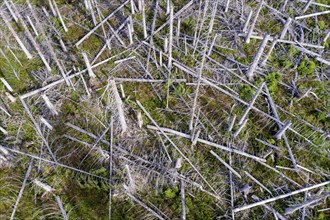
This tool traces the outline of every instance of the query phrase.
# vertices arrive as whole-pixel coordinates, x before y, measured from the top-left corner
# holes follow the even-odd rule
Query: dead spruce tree
[[[19,1],[5,0],[0,3],[0,97],[0,216],[6,219],[27,218],[90,219],[94,218],[123,219],[218,219],[268,218],[283,219],[321,219],[329,215],[329,176],[330,116],[328,103],[330,98],[329,4],[316,1],[228,1],[192,0],[174,1],[125,0],[121,1],[88,0],[80,1]]]

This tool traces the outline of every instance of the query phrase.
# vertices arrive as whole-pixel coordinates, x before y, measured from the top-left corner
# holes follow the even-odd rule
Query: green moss
[[[318,21],[318,26],[320,30],[324,30],[325,28],[325,21],[321,20]]]
[[[299,64],[297,69],[299,74],[303,75],[301,76],[306,76],[310,75],[314,73],[316,67],[316,63],[311,60],[309,60],[305,58],[299,63]]]
[[[265,79],[266,82],[270,93],[273,97],[274,96],[277,94],[279,88],[278,87],[279,81],[281,81],[282,77],[282,75],[276,72],[271,72],[273,73],[268,74]]]
[[[293,45],[289,45],[289,47],[288,51],[289,55],[293,56],[297,56],[299,54],[299,50],[294,47]]]
[[[253,58],[257,51],[258,46],[259,46],[257,42],[257,39],[250,39],[250,42],[249,43],[245,43],[244,46],[244,50],[246,58],[250,60],[248,61],[251,62]]]
[[[173,189],[169,188],[165,190],[164,195],[165,199],[172,199],[176,197],[179,190],[178,191],[178,187],[174,187]]]
[[[181,29],[182,33],[193,36],[194,30],[195,24],[196,26],[196,20],[194,19],[186,19],[181,22]]]
[[[79,92],[77,91],[72,91],[71,96],[72,100],[77,101],[79,100]]]
[[[281,66],[285,68],[289,68],[293,67],[294,64],[289,60],[288,59],[284,59],[283,61],[282,59]]]
[[[250,86],[246,84],[241,84],[237,87],[239,87],[240,93],[240,97],[246,100],[248,100],[252,98],[255,92],[253,88]]]
[[[327,215],[323,212],[320,212],[317,217],[318,220],[324,220],[328,219]]]
[[[76,110],[76,106],[73,104],[75,103],[69,102],[62,107],[62,112],[66,115],[71,114],[75,114]]]

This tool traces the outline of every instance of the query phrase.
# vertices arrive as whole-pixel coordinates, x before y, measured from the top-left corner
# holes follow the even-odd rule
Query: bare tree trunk
[[[53,14],[53,16],[57,17],[55,16],[57,16],[56,11],[54,8],[52,1],[53,0],[48,0],[49,5],[51,10]]]
[[[61,211],[63,219],[66,220],[68,220],[68,217],[66,212],[63,206],[63,205],[62,201],[60,197],[56,195],[55,197],[57,201],[59,207]]]
[[[135,5],[134,0],[130,0],[131,6],[131,14],[134,15],[135,13]]]
[[[263,158],[258,157],[244,152],[240,150],[238,150],[232,147],[228,147],[211,142],[203,139],[198,138],[197,141],[198,142],[211,146],[215,147],[222,150],[238,154],[255,160],[258,161],[265,162],[267,161]],[[164,132],[171,133],[169,134],[174,134],[181,137],[186,138],[191,140],[191,135],[176,131],[171,129],[165,128],[150,125],[146,125],[148,129],[157,130]]]
[[[289,207],[285,209],[285,213],[286,215],[288,214],[292,214],[296,211],[302,208],[304,208],[316,203],[323,199],[324,199],[330,196],[330,193],[326,193],[325,195],[308,200],[301,203],[297,205]]]
[[[235,123],[236,118],[236,114],[234,114],[231,119],[231,121],[228,128],[228,131],[231,132]]]
[[[84,52],[82,52],[82,55],[86,65],[88,72],[90,78],[96,78],[96,76],[93,71],[88,58],[87,54]]]
[[[244,34],[246,32],[249,25],[249,23],[253,14],[253,10],[251,8],[249,12],[249,13],[243,28],[242,31]]]
[[[240,179],[242,178],[241,175],[228,164],[222,159],[213,151],[211,149],[210,153],[214,156],[226,167],[227,167],[228,170],[234,174]]]
[[[17,23],[18,23],[18,19],[16,15],[15,14],[15,13],[11,7],[7,0],[4,0],[4,2],[9,11],[11,15],[15,21]],[[12,3],[11,0],[10,3]]]
[[[57,6],[56,1],[53,1],[54,7],[58,16],[59,16],[60,22],[62,25],[65,32],[68,32],[68,30],[64,22],[60,12]]]
[[[251,42],[250,41],[250,38],[253,32],[254,27],[256,23],[260,12],[263,6],[264,2],[265,1],[261,0],[259,4],[253,19],[249,30],[246,36],[245,41],[247,43]]]
[[[106,17],[98,24],[92,29],[82,38],[74,45],[77,47],[92,34],[100,27],[101,27],[103,23],[104,23],[116,13],[130,1],[131,0],[127,0],[118,7],[111,13]]]
[[[330,10],[326,11],[318,12],[314,13],[305,15],[295,17],[295,21],[296,20],[307,18],[321,15],[328,14],[330,13]]]
[[[282,126],[280,122],[280,119],[277,112],[276,107],[268,90],[268,88],[266,84],[265,86],[266,94],[270,105],[273,113],[276,119],[277,117],[278,121],[276,122],[279,128],[283,127]],[[289,154],[292,162],[295,169],[297,169],[297,166],[296,161],[293,154],[291,149],[289,143],[285,134],[283,134],[283,138],[284,140]],[[289,126],[288,128],[290,128]]]
[[[117,88],[117,87],[114,80],[109,80],[109,83],[111,87],[111,89],[114,95],[115,101],[117,107],[119,119],[121,125],[122,131],[122,133],[124,133],[126,132],[128,127],[126,122],[125,115],[123,107],[123,103],[121,99],[120,98]]]
[[[247,205],[241,206],[234,209],[234,212],[238,212],[242,211],[258,206],[263,205],[268,203],[273,202],[277,200],[285,198],[307,191],[324,186],[330,184],[330,181],[325,181],[327,182],[324,182],[314,185],[304,188],[284,194],[271,198],[254,203]]]
[[[48,128],[51,130],[53,130],[53,126],[45,119],[46,118],[40,117],[40,121]]]
[[[147,206],[147,205],[137,198],[130,193],[128,191],[124,190],[124,193],[127,195],[137,203],[143,207],[151,213],[156,217],[159,219],[164,220],[165,220],[165,219],[153,210]]]
[[[13,92],[13,90],[9,83],[2,77],[0,77],[0,79],[7,89],[8,91]]]
[[[238,123],[238,125],[241,125],[245,119],[255,102],[256,100],[260,94],[265,85],[265,82],[263,82],[260,86],[256,92],[256,93],[253,98],[249,104],[249,105],[243,114]]]
[[[266,63],[270,56],[278,41],[278,39],[273,39],[273,40],[264,58],[261,62],[260,66],[262,67],[266,66]]]
[[[23,42],[22,42],[17,34],[10,24],[4,16],[3,12],[2,14],[1,12],[0,15],[5,22],[5,23],[10,31],[13,35],[16,40],[25,54],[28,59],[32,59],[33,58],[29,51],[27,49],[24,45]]]
[[[169,19],[170,25],[169,23],[170,28],[169,29],[169,42],[168,59],[168,69],[171,69],[172,67],[172,52],[173,36],[173,22],[174,24],[173,15],[173,6],[171,3],[170,8],[170,12]]]
[[[255,73],[254,73],[256,68],[265,48],[270,36],[266,34],[263,39],[258,49],[257,54],[256,54],[252,63],[249,67],[249,68],[246,74],[248,79],[251,81],[252,81],[255,75]]]
[[[226,2],[225,13],[227,13],[229,8],[230,0],[227,0]]]
[[[292,21],[293,20],[289,17],[283,27],[282,31],[281,31],[279,39],[284,39],[285,35],[286,35],[287,31],[288,30],[290,25]]]
[[[142,0],[142,20],[143,28],[144,38],[145,40],[148,36],[147,31],[146,21],[145,8],[145,4],[144,0]]]
[[[288,128],[290,125],[291,127],[292,122],[290,121],[288,121],[284,126],[283,125],[281,129],[280,127],[280,129],[274,136],[274,138],[278,140],[281,139],[284,133]]]
[[[246,171],[244,171],[245,174],[256,183],[262,188],[266,191],[271,195],[272,195],[272,192],[259,181],[249,173]]]
[[[181,198],[182,214],[182,220],[186,220],[186,213],[185,198],[185,184],[183,180],[181,180],[180,191]]]
[[[27,19],[34,32],[36,36],[39,36],[39,34],[33,23],[33,22],[29,16],[27,16]]]

